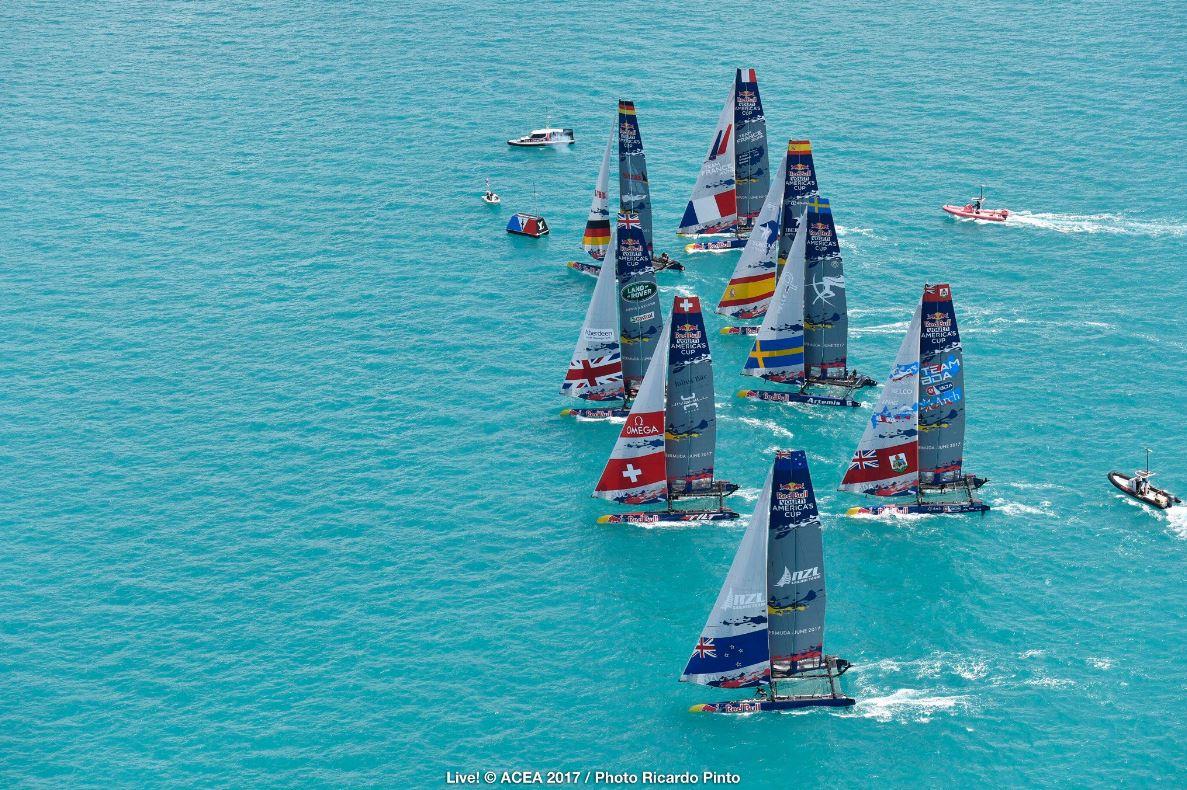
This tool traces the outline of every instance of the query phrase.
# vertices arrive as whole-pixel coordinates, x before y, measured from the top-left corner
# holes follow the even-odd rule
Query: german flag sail
[[[582,243],[585,250],[593,259],[600,261],[604,259],[611,237],[608,190],[609,167],[611,151],[614,143],[615,135],[613,130],[607,143],[593,196]]]

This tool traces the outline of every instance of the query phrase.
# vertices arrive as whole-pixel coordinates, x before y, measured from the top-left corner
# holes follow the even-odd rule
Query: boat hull
[[[712,253],[725,253],[743,249],[748,241],[743,238],[733,238],[702,242],[694,242],[685,245],[685,252],[689,254]]]
[[[803,403],[813,405],[822,405],[852,407],[857,407],[861,405],[858,401],[845,397],[815,395],[799,392],[759,390],[741,390],[736,394],[741,398],[749,400],[782,403]]]
[[[725,326],[720,329],[720,334],[725,335],[748,336],[757,336],[760,327],[756,325],[741,325],[739,326]]]
[[[684,524],[698,522],[723,521],[731,521],[740,518],[739,514],[728,509],[702,510],[639,512],[602,515],[597,520],[598,524]]]
[[[570,417],[582,422],[595,421],[624,421],[629,413],[629,409],[621,407],[595,407],[593,408],[567,408],[560,411],[561,416]]]
[[[941,209],[949,214],[957,217],[982,221],[997,222],[1003,222],[1009,217],[1009,211],[1005,209],[982,210],[972,209],[964,206],[944,205]]]
[[[591,264],[579,261],[569,261],[565,263],[568,268],[585,275],[596,278],[600,272],[600,266],[596,266]],[[672,260],[666,263],[658,262],[653,264],[655,271],[683,271],[684,267],[680,262]]]
[[[855,705],[855,699],[847,697],[840,697],[824,696],[820,697],[804,697],[768,700],[743,700],[698,704],[690,707],[690,712],[729,714],[739,714],[782,711],[816,707],[849,707]]]
[[[973,502],[947,503],[915,503],[907,505],[885,505],[870,507],[852,507],[847,512],[848,516],[867,515],[874,515],[941,514],[981,513],[989,511],[991,507],[980,501]]]
[[[1162,489],[1151,486],[1148,494],[1144,496],[1140,495],[1129,489],[1128,484],[1132,477],[1116,471],[1110,471],[1107,476],[1110,482],[1117,488],[1130,497],[1156,508],[1165,510],[1180,502],[1179,498]]]

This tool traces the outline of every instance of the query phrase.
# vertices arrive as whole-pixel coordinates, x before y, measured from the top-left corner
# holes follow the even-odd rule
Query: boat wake
[[[863,327],[851,327],[849,331],[851,336],[859,337],[867,335],[902,335],[910,325],[910,321],[901,321],[886,324]]]
[[[1086,215],[1021,211],[1011,213],[1004,225],[1011,226],[1024,226],[1064,233],[1100,233],[1129,235],[1181,237],[1187,235],[1187,223],[1164,220],[1144,220],[1129,218],[1122,215],[1106,213]]]
[[[792,431],[778,424],[775,420],[769,419],[763,419],[748,417],[739,417],[738,419],[745,424],[753,428],[760,428],[768,431],[773,435],[779,438],[790,440],[794,439],[795,435]]]
[[[1166,517],[1169,528],[1178,538],[1187,539],[1187,508],[1181,505],[1177,505],[1164,512]]]
[[[1055,513],[1051,509],[1052,502],[1042,501],[1035,505],[1016,502],[1010,502],[1000,499],[993,499],[992,508],[1000,514],[1007,516],[1036,516],[1055,517]]]
[[[926,723],[938,713],[958,713],[969,706],[969,698],[965,695],[937,695],[918,689],[900,688],[885,696],[859,698],[854,710],[860,716],[883,722],[898,721],[910,721]]]

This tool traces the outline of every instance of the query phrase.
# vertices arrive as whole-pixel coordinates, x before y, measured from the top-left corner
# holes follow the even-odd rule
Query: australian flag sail
[[[733,233],[736,229],[737,215],[737,200],[735,178],[735,114],[734,110],[735,86],[731,86],[729,95],[719,117],[710,149],[703,163],[678,229],[680,235],[693,236],[703,234]]]
[[[962,350],[950,287],[947,283],[925,286],[922,302],[922,320],[919,338],[919,438],[918,445],[920,482],[925,485],[951,483],[961,479],[965,423],[965,399]]]
[[[775,292],[741,373],[774,382],[795,383],[803,382],[805,377],[804,336],[804,252],[806,244],[806,223],[798,222],[799,229],[789,252],[789,259],[792,263],[779,278]]]
[[[712,361],[699,298],[695,296],[676,296],[673,303],[667,353],[668,375],[666,418],[666,448],[668,485],[672,494],[677,495],[708,491],[713,488],[715,441],[716,429]]]
[[[807,291],[805,310],[807,377],[811,379],[825,379],[845,376],[847,364],[847,337],[848,323],[845,281],[837,236],[829,202],[826,198],[816,198],[807,203],[806,285]]]
[[[841,483],[840,490],[882,496],[891,496],[915,493],[919,477],[918,448],[918,401],[920,332],[922,305],[917,308],[896,357],[890,374]]]
[[[656,347],[663,323],[659,305],[658,292],[651,258],[645,242],[638,215],[634,213],[619,213],[617,220],[615,247],[615,263],[617,275],[619,324],[624,385],[629,396],[637,390]]]
[[[668,339],[668,328],[664,329],[660,339],[662,352],[656,354],[649,366],[638,395],[632,405],[610,457],[596,486],[593,496],[627,504],[648,504],[664,501],[668,496],[665,454],[665,392],[668,366],[665,358]]]
[[[770,179],[768,146],[765,121],[755,69],[736,69],[734,95],[735,151],[734,174],[736,187],[737,231],[740,235],[747,233],[752,229],[768,192]]]
[[[769,655],[773,679],[787,678],[804,671],[821,669],[826,596],[821,526],[806,456],[802,450],[776,453],[769,506],[766,581]]]
[[[807,203],[811,200],[819,196],[819,191],[810,141],[804,140],[789,140],[787,149],[785,181],[778,260],[780,277],[797,229],[797,224]]]
[[[757,224],[750,236],[715,311],[720,314],[742,319],[758,318],[764,315],[776,286],[776,258],[779,234],[779,217],[781,209],[783,184],[782,177],[784,162],[780,162],[777,177],[771,181],[769,190],[757,219]]]
[[[637,214],[648,253],[653,251],[652,210],[645,154],[634,103],[629,101],[619,101],[618,123],[619,191],[621,212]]]
[[[611,149],[616,135],[612,132],[606,146],[594,191],[583,239],[583,248],[594,259],[600,262],[604,259],[611,237],[608,195],[609,164]]]
[[[620,334],[616,296],[615,256],[612,251],[609,258],[602,266],[594,290],[561,391],[563,395],[595,401],[615,399],[624,397],[622,362],[620,350]]]
[[[772,482],[770,473],[754,512],[714,605],[680,680],[705,685],[727,688],[753,687],[770,681],[767,604],[766,561]]]

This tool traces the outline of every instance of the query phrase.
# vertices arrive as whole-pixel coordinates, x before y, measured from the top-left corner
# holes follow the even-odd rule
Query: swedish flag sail
[[[806,223],[797,220],[798,230],[788,255],[793,265],[785,268],[783,275],[779,278],[775,292],[742,371],[744,375],[759,377],[771,382],[790,383],[801,383],[805,380],[804,289],[804,267],[802,263],[806,244]]]

